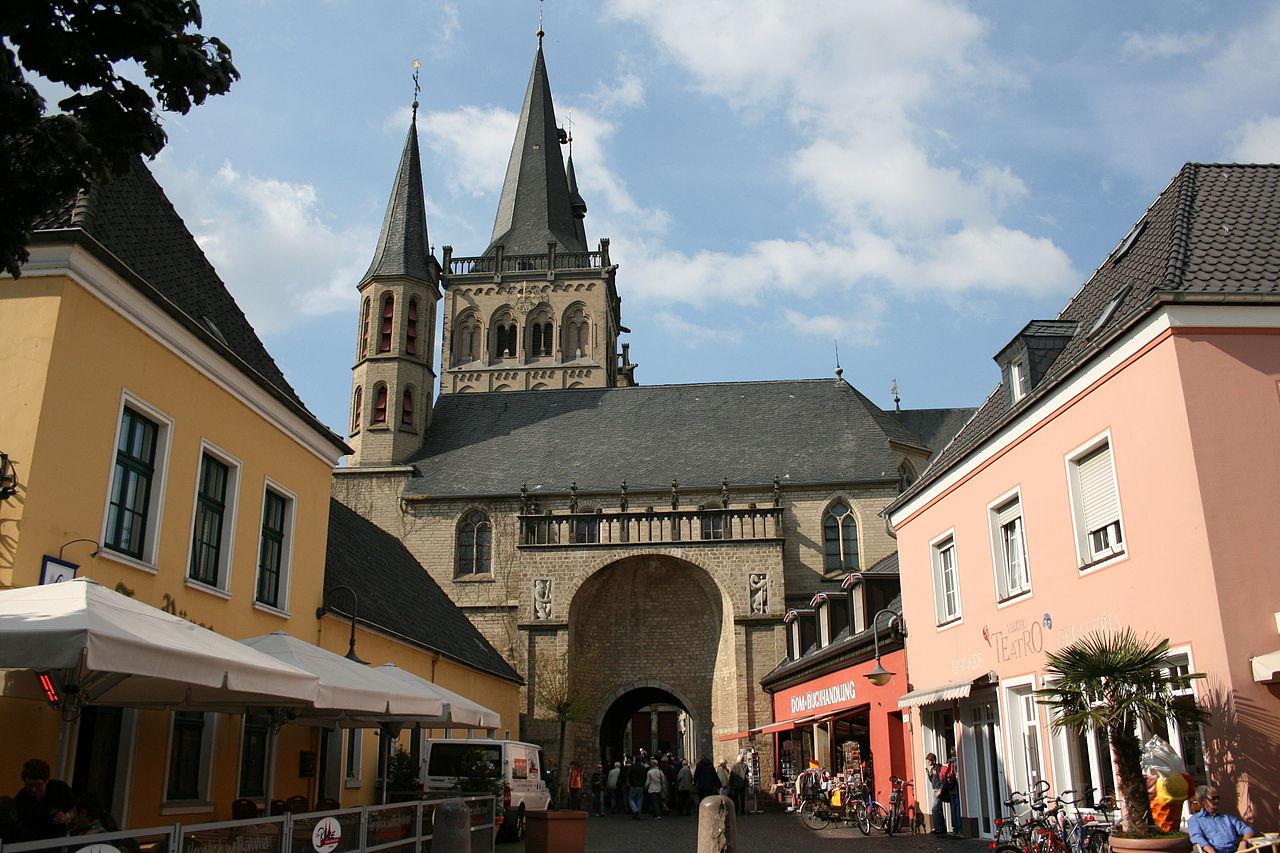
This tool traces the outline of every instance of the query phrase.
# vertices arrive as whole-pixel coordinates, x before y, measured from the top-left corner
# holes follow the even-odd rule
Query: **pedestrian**
[[[110,814],[105,809],[99,798],[89,792],[79,796],[75,803],[74,813],[71,823],[70,835],[74,836],[87,835],[117,831],[118,827]]]
[[[693,791],[693,774],[687,761],[681,760],[679,769],[676,775],[676,797],[680,816],[689,816],[691,812],[691,802]]]
[[[1231,853],[1245,849],[1244,840],[1254,838],[1255,830],[1237,817],[1219,810],[1220,797],[1216,786],[1201,785],[1195,790],[1195,800],[1202,808],[1188,820],[1187,828],[1191,842],[1197,845],[1201,853]]]
[[[722,759],[717,764],[716,771],[719,782],[719,786],[718,793],[723,796],[728,796],[729,792],[730,778],[730,773],[726,759]]]
[[[944,799],[943,786],[943,781],[941,777],[941,766],[937,762],[937,757],[935,753],[931,752],[925,756],[925,765],[926,777],[934,796],[934,804],[931,811],[932,823],[931,834],[942,836],[946,834],[944,813],[946,800]]]
[[[575,760],[571,762],[568,781],[569,789],[569,809],[574,811],[581,810],[582,803],[583,783],[584,774],[582,769],[578,762]]]
[[[730,771],[730,777],[729,781],[730,795],[734,803],[738,815],[746,815],[745,805],[748,770],[740,752]]]
[[[651,803],[655,820],[661,820],[660,802],[665,782],[665,778],[656,759],[650,761],[650,767],[646,774],[645,789],[645,799],[646,805]]]
[[[675,807],[675,785],[676,769],[672,757],[668,755],[659,760],[659,768],[664,775],[663,804],[663,814],[670,814]]]
[[[606,777],[602,763],[597,763],[595,770],[591,777],[590,782],[593,804],[595,808],[597,816],[605,816],[605,810],[606,782]]]
[[[694,785],[696,789],[699,803],[704,798],[715,794],[719,786],[719,779],[710,758],[704,755],[697,763],[694,773]]]
[[[639,820],[644,803],[644,796],[647,771],[645,765],[638,760],[634,760],[629,768],[627,777],[629,792],[629,808],[633,819]]]
[[[607,794],[610,806],[610,811],[615,814],[621,812],[621,802],[622,798],[621,794],[620,779],[622,775],[622,763],[615,761],[606,778]]]
[[[70,787],[63,781],[51,778],[51,770],[47,761],[33,757],[24,763],[21,773],[22,786],[13,799],[18,815],[18,822],[28,840],[40,840],[66,836],[74,810],[74,798]]]

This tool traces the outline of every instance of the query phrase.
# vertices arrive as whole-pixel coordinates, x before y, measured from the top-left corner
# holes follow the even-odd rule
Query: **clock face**
[[[523,314],[528,314],[537,303],[539,295],[537,291],[531,288],[526,284],[521,284],[514,302],[516,308]]]

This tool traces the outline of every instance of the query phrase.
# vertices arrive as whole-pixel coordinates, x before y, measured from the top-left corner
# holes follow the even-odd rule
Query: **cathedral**
[[[568,135],[557,122],[540,38],[518,121],[490,243],[477,255],[460,256],[446,244],[438,261],[429,249],[415,108],[372,263],[362,278],[347,441],[355,451],[334,478],[335,498],[398,537],[526,681],[519,738],[545,744],[553,762],[560,733],[549,706],[572,698],[564,755],[589,765],[641,746],[716,758],[731,755],[772,719],[772,706],[759,681],[788,656],[786,613],[895,553],[881,513],[972,413],[966,409],[883,410],[841,378],[640,386],[625,335],[617,275],[606,238],[590,248]],[[438,310],[443,312],[441,341],[433,340]]]

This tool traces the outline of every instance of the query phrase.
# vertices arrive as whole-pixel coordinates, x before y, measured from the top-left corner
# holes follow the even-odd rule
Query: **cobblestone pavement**
[[[845,827],[815,831],[805,828],[794,815],[774,812],[737,818],[738,853],[784,853],[788,851],[855,851],[859,853],[987,853],[987,842],[968,839],[936,838],[926,834],[888,837],[878,833],[866,838],[855,828]],[[638,822],[622,815],[601,818],[589,818],[587,830],[587,850],[591,853],[696,853],[696,817],[668,816],[659,821],[647,818]],[[501,853],[516,853],[524,849],[522,844],[499,844],[496,849]]]

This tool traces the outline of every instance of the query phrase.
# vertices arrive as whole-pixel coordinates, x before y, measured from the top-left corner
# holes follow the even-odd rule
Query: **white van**
[[[478,749],[484,751],[488,759],[500,768],[504,782],[504,808],[501,834],[508,838],[521,839],[524,835],[526,810],[546,810],[550,803],[550,792],[542,776],[541,748],[534,744],[519,741],[484,738],[458,739],[432,739],[425,742],[422,766],[422,782],[428,795],[434,792],[456,791],[463,756],[468,750]]]

